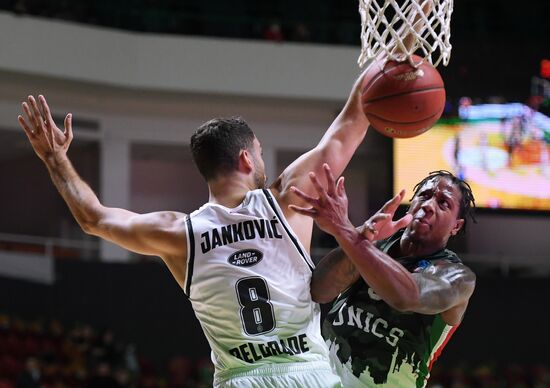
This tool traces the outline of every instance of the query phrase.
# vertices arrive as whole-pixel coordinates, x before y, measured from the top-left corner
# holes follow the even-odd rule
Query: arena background
[[[355,62],[359,53],[359,19],[356,2],[305,2],[275,1],[263,4],[243,0],[231,2],[99,1],[91,5],[74,5],[60,1],[0,1],[0,277],[0,383],[10,388],[25,374],[25,362],[35,358],[45,386],[99,386],[110,379],[122,386],[208,386],[211,375],[208,346],[185,296],[159,259],[137,256],[81,233],[17,124],[20,104],[29,94],[45,94],[59,124],[67,111],[74,114],[75,137],[69,154],[80,174],[109,206],[118,206],[141,212],[160,210],[192,211],[207,200],[207,188],[192,163],[188,148],[189,138],[197,126],[211,117],[241,115],[249,122],[262,143],[268,176],[272,180],[294,158],[314,145],[340,109],[359,70]],[[464,321],[433,370],[432,386],[550,386],[550,315],[547,298],[550,294],[550,212],[478,209],[477,222],[451,245],[478,274],[478,285]],[[550,24],[550,3],[540,0],[521,5],[515,2],[459,0],[455,4],[452,27],[453,52],[448,68],[440,68],[448,93],[445,119],[457,117],[460,98],[468,97],[476,103],[523,102],[548,115],[550,109],[548,72]],[[393,194],[393,142],[371,130],[345,173],[353,222],[361,223]],[[334,244],[331,239],[317,231],[312,252],[317,260]],[[80,364],[70,363],[68,354],[79,354]],[[411,161],[424,158],[423,154],[410,154]],[[107,332],[114,333],[114,340],[104,339]]]

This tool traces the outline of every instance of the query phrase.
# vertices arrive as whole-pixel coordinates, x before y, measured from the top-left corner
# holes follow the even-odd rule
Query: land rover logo
[[[235,266],[243,267],[247,267],[252,266],[260,262],[263,257],[263,253],[257,250],[253,249],[247,249],[245,250],[241,250],[234,253],[230,255],[228,259],[228,263]]]

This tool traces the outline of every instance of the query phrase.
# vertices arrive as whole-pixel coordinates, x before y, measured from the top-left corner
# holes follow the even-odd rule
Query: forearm
[[[399,310],[407,310],[412,306],[417,306],[419,298],[419,289],[417,284],[412,276],[404,267],[389,256],[378,249],[367,239],[363,236],[350,224],[349,227],[343,228],[335,237],[340,246],[354,265],[360,275],[379,296],[390,305]]]
[[[89,233],[98,222],[100,216],[100,212],[102,207],[97,197],[90,187],[83,181],[75,170],[70,161],[65,155],[55,157],[52,155],[45,158],[45,163],[53,183],[67,204],[74,217],[84,231]]]
[[[311,285],[311,291],[312,299],[319,303],[328,303],[338,296],[342,292],[358,280],[360,276],[354,265],[346,256],[342,249],[338,248],[332,251],[322,259],[316,267],[313,273]]]
[[[335,119],[319,143],[321,147],[328,143],[336,141],[346,146],[352,147],[352,153],[362,141],[367,131],[369,125],[369,121],[363,111],[361,100],[363,80],[368,69],[355,81],[345,106]]]
[[[280,177],[273,183],[273,188],[280,193],[283,205],[292,203],[296,204],[296,199],[294,195],[287,196],[292,186],[298,187],[308,193],[313,193],[313,188],[308,176],[308,172],[314,172],[318,175],[322,174],[323,164],[327,163],[335,175],[340,175],[346,167],[367,133],[369,122],[363,111],[361,101],[361,90],[365,72],[356,80],[345,106],[327,130],[315,148],[302,155],[283,171]]]
[[[369,121],[364,113],[362,106],[361,98],[363,86],[363,82],[369,70],[368,68],[357,78],[351,90],[345,105],[326,132],[315,149],[312,151],[316,157],[308,170],[314,171],[319,170],[322,163],[328,163],[335,175],[340,175],[347,165],[352,156],[363,140],[367,132],[369,125]]]
[[[357,149],[363,141],[368,129],[369,123],[362,111],[358,114],[347,114],[343,112],[335,120],[320,142],[317,148],[319,153],[318,158],[321,161],[328,164],[336,175],[340,175],[344,170]],[[318,167],[317,170],[321,171],[320,167],[323,163],[317,163]]]

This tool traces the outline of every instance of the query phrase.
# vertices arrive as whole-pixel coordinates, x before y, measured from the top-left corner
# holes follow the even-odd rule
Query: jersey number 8
[[[237,280],[236,287],[238,300],[241,307],[240,311],[241,319],[245,332],[249,335],[259,335],[273,330],[275,326],[275,321],[273,307],[270,301],[269,291],[267,283],[262,277],[250,277]]]

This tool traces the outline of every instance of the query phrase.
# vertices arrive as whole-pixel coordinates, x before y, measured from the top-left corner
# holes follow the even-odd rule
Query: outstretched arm
[[[140,215],[123,209],[104,207],[95,194],[76,172],[67,156],[67,151],[73,138],[72,127],[72,115],[68,114],[65,119],[65,131],[61,131],[55,124],[44,96],[39,96],[39,103],[30,95],[27,101],[22,104],[26,118],[19,116],[18,121],[25,132],[36,154],[45,164],[56,187],[69,207],[76,220],[84,231],[115,243],[126,249],[142,254],[160,256],[165,260],[171,269],[182,269],[185,262],[179,264],[175,257],[185,257],[186,245],[183,215],[175,212],[163,212]]]
[[[322,170],[322,164],[327,162],[335,173],[340,174],[345,168],[366,134],[369,124],[368,120],[363,112],[361,101],[361,93],[364,80],[369,77],[372,72],[372,67],[363,72],[354,84],[345,106],[328,129],[316,147],[301,156],[285,169],[271,187],[279,198],[284,212],[291,215],[293,214],[287,211],[287,205],[291,203],[299,204],[303,201],[291,192],[290,187],[295,185],[307,193],[313,193],[314,189],[307,175],[310,170],[320,174]]]
[[[460,320],[475,286],[475,276],[468,268],[460,264],[444,263],[430,268],[422,272],[411,274],[399,263],[377,248],[364,233],[360,233],[350,222],[347,213],[348,205],[342,177],[336,185],[329,167],[325,165],[325,174],[329,187],[325,190],[314,174],[309,174],[319,196],[314,198],[294,188],[296,193],[312,206],[308,208],[291,206],[295,211],[313,218],[321,229],[333,235],[359,274],[385,302],[400,311],[410,311],[428,314],[442,313],[444,320],[450,324],[458,324]]]

